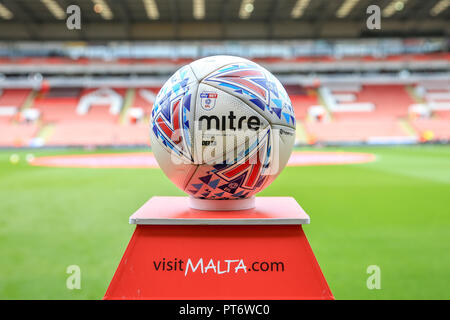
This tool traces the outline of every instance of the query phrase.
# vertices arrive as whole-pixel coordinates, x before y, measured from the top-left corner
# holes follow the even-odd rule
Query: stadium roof
[[[448,36],[450,32],[448,21],[450,20],[449,0],[380,0],[375,2],[382,10],[381,30],[368,30],[366,26],[367,7],[375,3],[371,0],[175,0],[0,0],[0,40],[69,40],[73,41],[134,40],[247,39],[287,39],[352,38],[378,36]],[[67,6],[77,4],[81,10],[81,30],[68,30],[65,23]]]

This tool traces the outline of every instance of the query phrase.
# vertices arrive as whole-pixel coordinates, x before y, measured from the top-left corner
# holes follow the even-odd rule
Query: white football
[[[239,57],[229,56],[212,56],[195,61],[179,69],[164,85],[157,96],[151,114],[151,146],[158,163],[167,176],[181,189],[194,198],[219,200],[248,198],[267,187],[283,169],[289,159],[295,139],[295,115],[289,98],[282,84],[268,71],[254,62]]]

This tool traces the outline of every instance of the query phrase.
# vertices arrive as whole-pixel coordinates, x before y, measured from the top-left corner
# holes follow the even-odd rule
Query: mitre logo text
[[[253,272],[285,272],[285,263],[281,261],[257,261],[247,262],[242,259],[206,259],[202,258],[196,259],[186,258],[188,259],[178,258],[169,259],[164,258],[162,259],[153,261],[153,267],[155,271],[162,272],[182,272],[186,277],[194,273],[206,275],[210,275],[215,274],[220,275],[227,274],[244,275]]]
[[[247,118],[247,116],[236,117],[233,111],[230,111],[228,116],[222,114],[221,118],[215,115],[204,115],[199,118],[198,126],[200,130],[205,122],[207,130],[209,130],[213,128],[217,130],[240,130],[244,129],[244,124],[246,124],[247,129],[255,131],[260,130],[261,122],[258,116],[251,116]]]

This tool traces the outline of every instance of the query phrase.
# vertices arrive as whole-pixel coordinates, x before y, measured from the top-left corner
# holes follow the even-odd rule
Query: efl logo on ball
[[[228,56],[214,56],[195,61],[177,71],[166,83],[157,95],[151,115],[151,145],[156,158],[160,166],[169,178],[180,188],[194,198],[219,200],[249,198],[269,185],[285,166],[291,153],[295,137],[295,117],[289,97],[280,82],[267,70],[255,63],[243,58]]]
[[[201,101],[201,105],[204,110],[211,110],[214,108],[218,94],[213,92],[202,92],[200,95]]]

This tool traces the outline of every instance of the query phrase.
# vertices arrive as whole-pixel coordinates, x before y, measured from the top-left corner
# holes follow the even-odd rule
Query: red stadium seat
[[[373,120],[378,119],[380,120],[385,119],[387,120],[402,117],[407,117],[409,105],[416,103],[415,102],[406,90],[405,85],[364,85],[360,92],[352,92],[356,97],[355,103],[360,102],[367,102],[375,104],[375,109],[370,112],[333,112],[333,118],[337,120],[360,120],[369,119]]]
[[[312,123],[305,123],[305,128],[307,132],[315,141],[322,142],[366,142],[370,139],[376,138],[395,137],[403,137],[407,138],[410,135],[394,120],[389,120],[385,119],[381,120],[359,119],[355,121],[351,120],[345,120],[330,122],[324,122],[320,123],[316,122]]]
[[[39,130],[38,126],[35,124],[20,124],[0,123],[0,132],[1,130],[0,139],[0,147],[26,147],[30,146],[31,140],[35,137]]]
[[[420,119],[411,122],[412,126],[419,132],[422,137],[428,132],[431,132],[433,140],[450,140],[450,124],[449,119]]]

